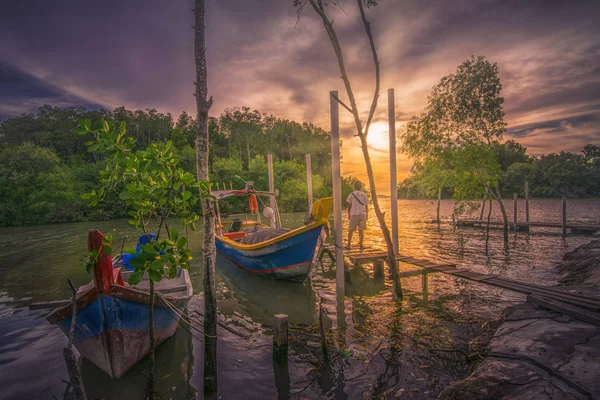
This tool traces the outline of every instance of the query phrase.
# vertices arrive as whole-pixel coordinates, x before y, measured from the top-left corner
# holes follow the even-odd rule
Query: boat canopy
[[[223,190],[211,191],[211,195],[215,196],[217,200],[222,200],[231,197],[242,197],[249,196],[253,194],[260,196],[276,196],[276,194],[271,192],[259,191],[252,189],[242,189],[240,190]]]

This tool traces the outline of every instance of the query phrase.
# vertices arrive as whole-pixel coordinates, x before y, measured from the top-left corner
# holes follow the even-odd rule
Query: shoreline
[[[500,319],[501,323],[489,342],[487,355],[474,369],[470,376],[453,384],[442,393],[441,399],[514,399],[537,398],[560,399],[584,399],[600,397],[600,327],[587,323],[528,302],[507,308]],[[559,281],[559,286],[570,292],[600,299],[598,292],[600,285],[600,240],[594,240],[565,254],[562,261],[555,265],[556,272],[564,276]]]

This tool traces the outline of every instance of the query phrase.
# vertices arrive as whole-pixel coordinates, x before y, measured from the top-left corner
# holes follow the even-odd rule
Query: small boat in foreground
[[[119,378],[149,353],[150,349],[149,326],[149,313],[150,295],[148,290],[149,282],[146,275],[135,288],[125,283],[131,271],[126,271],[122,268],[113,268],[113,261],[102,249],[102,233],[97,230],[90,230],[88,234],[88,247],[90,251],[95,250],[100,253],[97,263],[93,267],[93,281],[79,288],[76,297],[76,323],[74,332],[73,343],[81,355],[97,366],[112,378]],[[192,296],[193,292],[188,270],[178,269],[176,278],[171,280],[165,279],[155,284],[155,291],[163,294],[155,297],[154,316],[154,326],[155,348],[174,334],[178,325],[179,317],[172,309],[173,306],[183,310]],[[68,336],[72,318],[72,305],[68,304],[54,311],[46,317],[49,322],[56,325]]]
[[[274,193],[255,191],[250,181],[244,190],[224,190],[211,192],[217,199],[217,208],[216,247],[218,251],[238,266],[251,273],[273,279],[289,280],[302,282],[307,276],[318,255],[329,230],[328,219],[333,202],[332,198],[326,198],[316,201],[304,226],[293,230],[282,229]],[[218,201],[223,200],[230,197],[248,197],[251,211],[256,216],[256,220],[235,220],[222,223],[218,209]],[[269,221],[269,225],[262,224],[260,219],[260,206],[263,214]],[[257,199],[261,197],[268,198],[270,207],[260,199],[260,205]]]

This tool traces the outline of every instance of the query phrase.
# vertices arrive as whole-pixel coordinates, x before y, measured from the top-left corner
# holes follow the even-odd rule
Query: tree
[[[217,317],[215,275],[215,261],[216,257],[215,238],[215,222],[213,201],[209,198],[201,200],[203,220],[203,284],[205,305],[204,322],[204,382],[203,389],[205,393],[211,393],[217,390],[217,367],[216,363],[217,351],[217,333],[216,329]],[[205,35],[204,17],[205,13],[204,0],[195,0],[194,11],[194,43],[196,86],[195,92],[197,111],[197,128],[195,140],[197,177],[197,181],[209,181],[209,147],[208,112],[212,104],[212,97],[208,101]]]
[[[456,200],[481,197],[485,191],[492,195],[499,204],[504,220],[504,237],[508,239],[508,220],[499,185],[501,174],[501,168],[494,150],[499,144],[506,129],[502,104],[505,100],[500,95],[502,87],[497,64],[492,64],[482,56],[472,57],[458,66],[456,73],[446,76],[433,88],[426,107],[420,118],[410,122],[402,133],[402,149],[419,164],[444,159],[450,162],[448,167],[452,172],[454,190],[453,197]],[[488,187],[487,182],[493,183]]]
[[[100,172],[100,187],[81,196],[94,206],[104,199],[107,193],[118,192],[121,200],[125,201],[129,211],[129,223],[141,230],[148,240],[139,253],[134,248],[125,251],[137,255],[129,263],[135,269],[128,281],[130,285],[137,285],[146,273],[149,279],[149,315],[150,359],[148,382],[145,399],[154,399],[154,303],[155,299],[154,282],[160,282],[164,277],[171,279],[176,277],[178,267],[186,269],[191,258],[191,252],[186,246],[187,238],[179,235],[176,229],[170,231],[166,225],[166,219],[171,216],[180,216],[184,227],[190,226],[194,229],[194,224],[200,218],[189,210],[199,199],[209,197],[209,188],[207,183],[203,181],[196,182],[193,175],[177,167],[177,158],[173,155],[172,142],[152,144],[144,150],[134,151],[134,139],[126,135],[126,124],[122,121],[118,127],[111,121],[99,121],[93,128],[90,119],[79,122],[80,127],[77,132],[81,135],[93,134],[93,140],[89,141],[88,151],[101,153],[110,158],[106,169]],[[100,255],[95,249],[89,256],[85,265],[89,273]],[[155,237],[148,236],[147,226],[154,220],[159,221]],[[105,237],[103,252],[110,257],[110,244],[111,238]],[[167,232],[167,239],[160,240],[163,227]],[[198,188],[199,196],[195,196],[190,189]]]
[[[527,154],[527,148],[526,148],[517,142],[512,140],[505,141],[507,142],[496,145],[496,149],[497,159],[501,167],[502,171],[507,171],[510,166],[516,163],[527,163],[533,161],[533,158]]]
[[[83,213],[83,206],[76,191],[71,169],[66,166],[54,151],[37,146],[30,142],[26,142],[20,145],[8,147],[0,152],[0,226],[14,226],[30,224],[45,224],[55,222],[69,222],[79,220]]]
[[[332,21],[328,17],[325,5],[338,3],[336,1],[318,0],[293,0],[299,14],[308,2],[316,13],[320,17],[337,59],[338,65],[350,104],[348,108],[352,114],[356,131],[360,141],[367,172],[374,210],[387,245],[389,265],[394,284],[394,293],[398,299],[402,299],[402,289],[395,260],[395,255],[390,232],[385,221],[385,216],[380,207],[378,201],[373,169],[370,157],[367,139],[369,131],[377,106],[380,87],[380,72],[379,61],[370,25],[366,17],[364,7],[368,8],[377,4],[375,0],[357,0],[357,4],[370,48],[374,64],[375,86],[373,97],[366,122],[364,128],[350,80],[347,73],[343,55],[343,51]]]

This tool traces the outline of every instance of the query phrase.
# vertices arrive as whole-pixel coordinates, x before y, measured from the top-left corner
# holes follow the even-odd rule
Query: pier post
[[[390,176],[390,202],[391,216],[392,242],[394,254],[398,254],[399,239],[398,238],[399,229],[398,222],[397,186],[397,171],[396,154],[397,156],[396,141],[395,114],[395,106],[394,89],[390,88],[388,91],[388,108],[389,130],[389,144]]]
[[[529,223],[529,186],[527,180],[525,183],[525,207],[526,219],[526,223]]]
[[[312,210],[313,200],[313,193],[312,188],[313,190],[312,181],[311,155],[310,154],[306,154],[306,167],[307,177],[308,199],[308,210],[309,214]]]
[[[330,91],[330,98],[331,135],[332,157],[332,172],[334,220],[334,235],[336,268],[336,291],[343,296],[345,284],[343,240],[342,233],[342,206],[340,160],[339,122],[339,104],[337,101],[338,91]]]
[[[288,357],[288,316],[284,314],[278,314],[274,316],[273,327],[273,359],[276,363],[280,364],[287,361]]]
[[[566,236],[566,232],[567,226],[566,228],[567,220],[567,204],[566,197],[563,197],[562,200],[562,232],[563,236]]]
[[[437,214],[436,220],[439,225],[440,222],[440,213],[441,197],[442,189],[440,186],[438,189],[437,208]]]
[[[375,260],[377,261],[374,261],[374,272],[373,274],[374,280],[383,280],[384,278],[384,266],[383,261],[379,260]]]
[[[518,194],[514,192],[513,196],[514,208],[513,213],[514,211],[513,224],[513,228],[516,233],[518,230],[518,215],[517,217],[518,211]]]

